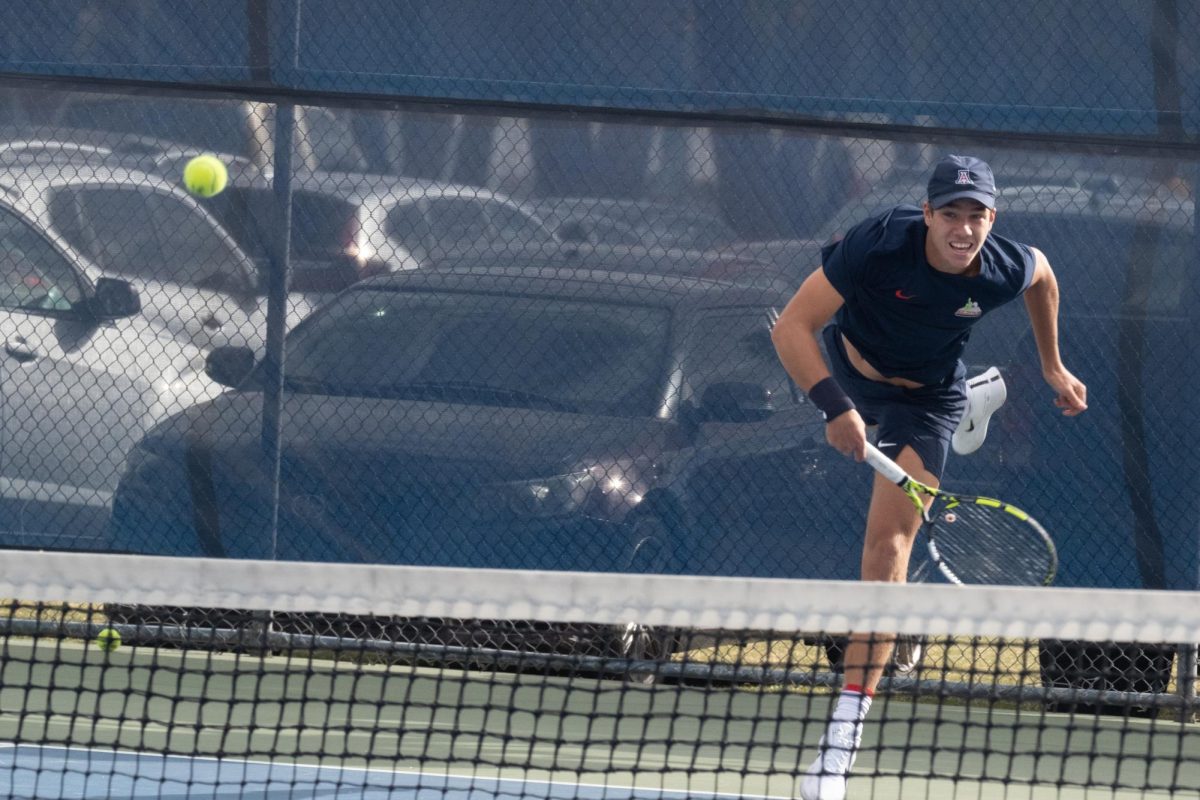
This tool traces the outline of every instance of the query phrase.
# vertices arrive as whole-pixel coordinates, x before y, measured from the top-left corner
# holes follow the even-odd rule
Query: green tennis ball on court
[[[122,643],[121,635],[117,630],[110,628],[103,628],[97,635],[95,640],[98,647],[105,652],[110,652],[114,651],[120,647]]]
[[[213,197],[223,191],[228,181],[228,175],[226,167],[221,160],[211,154],[204,154],[195,157],[188,161],[183,172],[184,185],[194,195],[205,198]]]

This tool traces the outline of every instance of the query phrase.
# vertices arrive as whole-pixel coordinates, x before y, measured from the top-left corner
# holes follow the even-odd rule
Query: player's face
[[[995,221],[996,212],[973,200],[961,199],[936,209],[926,203],[924,209],[925,220],[928,227],[926,246],[926,258],[933,267],[946,272],[959,273],[969,272],[976,266],[979,253]]]

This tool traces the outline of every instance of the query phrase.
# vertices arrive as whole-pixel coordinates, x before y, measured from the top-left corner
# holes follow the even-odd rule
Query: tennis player
[[[962,355],[972,326],[987,313],[1024,294],[1045,381],[1056,394],[1055,405],[1070,417],[1086,410],[1086,386],[1065,368],[1059,353],[1057,324],[1059,293],[1056,278],[1044,254],[1037,249],[991,233],[997,215],[995,182],[991,167],[977,158],[951,155],[935,164],[923,208],[902,205],[857,224],[839,241],[823,248],[821,265],[803,283],[778,320],[772,335],[780,360],[794,380],[825,415],[827,442],[841,453],[864,461],[867,425],[877,426],[877,447],[919,481],[938,487],[952,440],[956,452],[969,453],[982,443],[990,416],[1006,397],[998,372],[990,370],[968,384]],[[844,683],[819,747],[819,754],[802,779],[801,796],[806,800],[841,800],[861,741],[863,724],[895,638],[874,633],[853,635],[844,655]],[[922,521],[907,495],[892,483],[876,475],[870,502],[861,565],[862,580],[904,582],[913,541]],[[822,356],[818,335],[823,339],[829,363]]]

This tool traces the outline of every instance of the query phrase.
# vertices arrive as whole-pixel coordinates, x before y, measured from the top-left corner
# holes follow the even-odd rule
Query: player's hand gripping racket
[[[909,476],[903,469],[869,442],[866,451],[866,460],[877,472],[900,487],[919,509],[924,521],[922,525],[931,559],[948,580],[960,584],[1024,585],[1048,585],[1053,581],[1057,567],[1057,555],[1053,541],[1041,525],[1025,512],[1011,505],[991,498],[962,495],[927,486]],[[933,498],[927,509],[923,501]]]

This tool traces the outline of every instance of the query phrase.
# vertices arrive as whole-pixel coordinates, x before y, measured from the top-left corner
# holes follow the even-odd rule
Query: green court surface
[[[0,664],[0,741],[330,766],[687,791],[691,793],[794,797],[798,776],[812,758],[828,712],[829,695],[800,690],[631,685],[616,680],[350,663],[298,657],[243,655],[126,646],[108,654],[76,642],[5,639]],[[1110,787],[1191,787],[1184,796],[1194,797],[1200,784],[1200,726],[1157,720],[1065,715],[960,702],[941,704],[898,696],[877,699],[851,785],[851,798],[1155,798],[1172,796],[1168,791],[1114,790]]]

